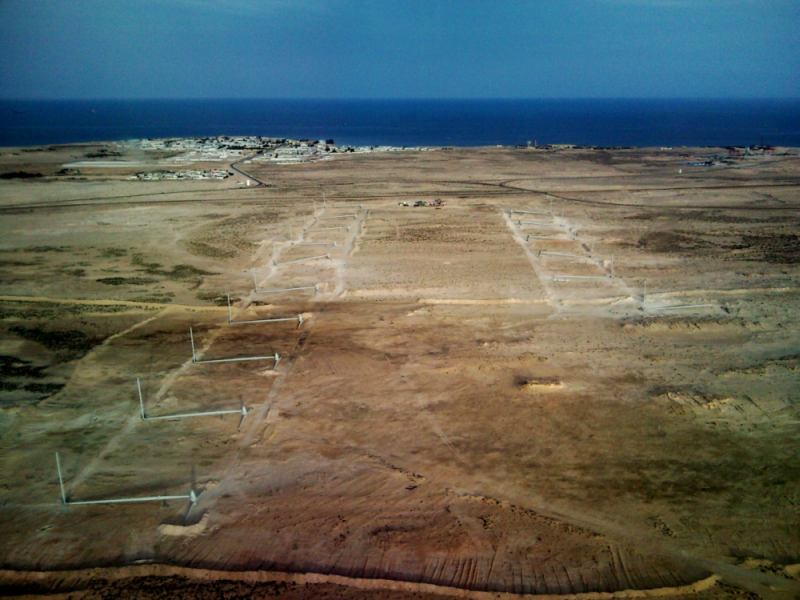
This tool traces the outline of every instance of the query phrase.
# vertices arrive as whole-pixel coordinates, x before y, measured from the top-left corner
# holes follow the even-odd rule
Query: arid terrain
[[[111,143],[0,150],[0,219],[0,595],[83,598],[250,597],[323,598],[498,598],[522,595],[580,598],[800,598],[800,150],[779,148],[708,166],[689,166],[725,149],[556,149],[494,148],[343,154],[315,162],[279,165],[263,160],[197,163],[191,169],[229,169],[233,175],[223,180],[131,180],[142,169],[163,169],[169,154]],[[90,500],[191,495],[198,497],[124,504],[79,504]],[[169,420],[152,417],[218,410],[230,413]],[[62,503],[54,453],[59,452],[67,502]],[[87,156],[131,161],[128,167],[93,163]],[[238,362],[203,362],[238,357],[257,358]],[[147,416],[142,420],[137,378]]]

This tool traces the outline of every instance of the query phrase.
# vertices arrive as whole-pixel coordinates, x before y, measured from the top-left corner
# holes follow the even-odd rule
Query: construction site
[[[176,165],[167,145],[97,144],[0,149],[0,239],[0,595],[51,598],[171,597],[410,598],[799,598],[800,583],[800,149],[776,148],[702,166],[697,159],[726,149],[471,148],[339,153],[303,163],[268,160],[260,152],[200,158],[190,168],[224,176],[197,179],[163,175]],[[86,158],[107,155],[111,147],[115,165]]]

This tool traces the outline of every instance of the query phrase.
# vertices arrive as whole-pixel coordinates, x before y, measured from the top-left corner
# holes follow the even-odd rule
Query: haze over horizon
[[[691,2],[687,0],[574,0],[559,2],[510,2],[497,6],[480,0],[446,1],[369,2],[365,0],[231,0],[221,3],[205,0],[44,1],[8,0],[0,4],[0,99],[58,99],[327,98],[331,99],[564,98],[795,98],[800,97],[800,36],[796,35],[800,3],[782,0],[761,3],[750,0]]]

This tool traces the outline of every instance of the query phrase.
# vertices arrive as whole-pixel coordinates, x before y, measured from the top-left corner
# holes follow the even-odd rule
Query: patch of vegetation
[[[0,268],[9,267],[18,267],[31,266],[35,266],[39,263],[33,262],[22,261],[10,260],[0,260]]]
[[[166,292],[162,293],[157,293],[143,296],[139,296],[132,298],[132,301],[146,303],[168,304],[171,303],[174,297],[174,293],[170,292]]]
[[[12,377],[41,378],[46,367],[38,367],[29,362],[14,356],[6,355],[0,355],[0,382],[4,382]]]
[[[157,275],[174,280],[183,280],[192,279],[208,275],[216,274],[190,265],[182,264],[175,265],[170,269],[165,269],[160,263],[150,262],[145,262],[141,254],[134,254],[131,260],[132,264],[143,267],[137,270],[141,272],[153,275]]]
[[[116,286],[121,285],[146,285],[155,283],[158,281],[152,278],[138,277],[105,277],[103,278],[96,279],[96,281],[103,284]]]
[[[197,298],[202,301],[212,302],[215,306],[227,306],[227,297],[225,293],[216,291],[206,291],[197,293]],[[240,301],[240,297],[230,297],[231,303],[236,303]]]
[[[13,326],[8,329],[16,335],[40,344],[49,350],[56,352],[63,361],[74,360],[82,357],[94,347],[103,341],[106,337],[94,337],[77,330],[47,330],[39,328],[20,326]]]
[[[52,246],[44,245],[42,246],[36,246],[21,248],[20,251],[28,252],[41,253],[62,253],[70,251],[72,249],[68,246]]]
[[[668,231],[658,231],[656,232],[649,232],[641,236],[638,242],[638,247],[654,252],[678,252],[689,251],[708,247],[712,245],[708,242],[694,235]]]
[[[254,243],[251,237],[258,226],[277,222],[279,213],[263,210],[227,218],[204,227],[196,239],[185,242],[188,248],[193,254],[215,258],[234,258],[244,251],[251,251]]]
[[[86,158],[98,158],[117,157],[121,157],[122,153],[117,151],[113,151],[106,148],[100,148],[99,150],[91,152],[87,152],[85,155]]]
[[[216,274],[208,271],[191,266],[191,265],[180,264],[175,266],[169,271],[163,273],[168,277],[172,279],[188,279],[196,277]]]
[[[82,268],[73,268],[69,269],[63,269],[65,274],[77,277],[82,277],[86,275],[86,270]]]
[[[280,581],[248,582],[220,579],[213,582],[193,581],[181,576],[165,576],[149,575],[116,580],[110,580],[99,577],[87,583],[88,596],[95,598],[140,598],[144,599],[167,598],[195,598],[199,600],[209,600],[213,598],[262,598],[299,597],[297,583]],[[0,588],[0,594],[10,590],[10,595],[37,594],[53,593],[50,587],[41,592],[36,587],[41,585],[27,583],[23,586]],[[320,590],[313,587],[320,584],[303,585],[308,588],[308,597],[332,597],[336,594],[328,594],[323,584]]]
[[[762,236],[746,235],[742,237],[743,245],[757,253],[759,259],[769,263],[788,264],[800,263],[800,236],[793,234],[775,234]]]
[[[103,249],[100,253],[100,257],[105,258],[113,258],[125,256],[127,254],[127,250],[125,248],[113,247],[109,247]]]
[[[15,171],[10,172],[0,173],[0,179],[23,179],[40,178],[44,176],[40,173],[36,172]]]
[[[60,316],[84,314],[89,312],[109,314],[130,311],[131,307],[124,305],[100,305],[66,304],[43,302],[32,303],[14,302],[0,302],[0,319],[17,318],[50,320]]]
[[[33,393],[41,396],[34,401],[37,401],[53,394],[57,392],[63,388],[65,384],[61,383],[50,383],[24,382],[12,381],[5,379],[0,381],[0,390],[5,391],[23,391]]]
[[[205,242],[195,241],[191,241],[187,244],[190,251],[194,254],[201,256],[216,258],[235,258],[238,254],[237,250],[223,249]]]

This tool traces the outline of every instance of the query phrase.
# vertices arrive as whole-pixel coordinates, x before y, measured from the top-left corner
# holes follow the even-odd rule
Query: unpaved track
[[[611,593],[595,592],[572,594],[530,594],[476,591],[441,585],[376,578],[357,578],[313,572],[291,573],[276,571],[221,571],[154,564],[112,568],[105,568],[53,572],[0,570],[0,581],[19,586],[34,584],[53,587],[55,592],[80,591],[94,581],[101,579],[107,581],[113,591],[113,584],[130,578],[151,577],[180,577],[192,582],[211,582],[234,581],[251,583],[260,582],[291,582],[299,584],[315,584],[328,583],[348,588],[373,592],[390,591],[400,591],[415,595],[424,594],[475,600],[507,600],[527,598],[541,600],[611,600],[615,598],[633,599],[644,598],[666,598],[688,595],[711,590],[718,584],[718,578],[713,576],[682,586],[636,590],[623,590]]]

